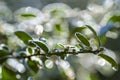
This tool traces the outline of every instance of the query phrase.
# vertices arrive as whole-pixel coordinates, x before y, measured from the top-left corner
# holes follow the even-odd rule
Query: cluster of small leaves
[[[98,36],[97,35],[96,31],[94,31],[94,30],[91,26],[87,25],[86,25],[80,28],[80,30],[86,27],[91,31],[92,31],[99,45],[97,46],[98,48],[97,50],[93,50],[89,41],[85,35],[79,32],[79,30],[72,33],[76,34],[75,35],[75,36],[78,41],[79,42],[75,45],[79,44],[77,45],[80,46],[76,49],[75,47],[69,47],[71,46],[66,47],[62,44],[59,44],[57,45],[63,49],[56,49],[50,50],[46,43],[40,40],[36,40],[33,38],[27,33],[23,31],[16,31],[14,34],[22,41],[23,41],[24,44],[26,44],[26,48],[28,53],[30,54],[28,56],[25,51],[21,51],[20,55],[16,56],[13,55],[13,51],[9,49],[9,47],[5,45],[1,46],[0,51],[0,64],[3,64],[6,60],[10,58],[23,59],[23,60],[28,59],[27,63],[26,61],[27,67],[28,67],[32,69],[34,71],[28,71],[32,74],[36,73],[39,69],[39,62],[31,60],[31,59],[33,56],[41,58],[41,59],[43,62],[43,64],[45,60],[54,55],[61,57],[61,59],[65,59],[66,56],[67,58],[67,54],[72,55],[76,55],[82,53],[92,53],[101,57],[110,63],[112,66],[113,67],[118,70],[118,66],[115,60],[110,57],[105,54],[102,54],[102,53],[104,50],[105,49],[101,47],[101,44]],[[3,75],[8,73],[5,73],[6,71],[6,69],[3,69],[4,71]]]
[[[63,50],[59,50],[56,52],[53,51],[53,52],[49,50],[48,46],[43,41],[35,40],[28,34],[26,32],[22,31],[16,31],[15,34],[18,38],[24,42],[28,47],[29,54],[30,52],[31,54],[32,55],[27,56],[27,55],[23,57],[25,58],[38,55],[47,56],[56,55],[60,56],[58,55],[69,54],[74,54],[85,53],[89,52],[87,53],[99,54],[99,52],[103,51],[103,48],[101,48],[100,40],[99,39],[96,32],[94,30],[91,26],[87,25],[86,25],[82,27],[86,27],[90,29],[93,33],[97,39],[99,44],[98,49],[94,51],[92,49],[89,41],[84,34],[80,33],[81,32],[76,32],[75,35],[78,41],[80,46],[84,46],[87,47],[85,51],[85,49],[82,50],[82,49],[78,51],[77,50],[69,52],[69,50],[65,50],[68,48],[65,48],[63,44],[60,44],[58,45],[63,47]],[[11,54],[11,50],[9,50],[7,46],[1,46],[2,48],[0,51],[0,57],[7,56]],[[37,47],[39,50],[43,50],[38,52],[40,53],[38,53],[32,54],[32,50],[33,47]],[[110,62],[114,62],[116,61],[114,61],[110,58],[111,59],[108,59],[102,56],[104,56],[104,54],[100,54],[100,56],[109,61]],[[24,56],[16,56],[16,58],[21,58]],[[111,64],[114,66],[116,65],[113,65],[113,63]],[[43,51],[45,52],[42,52]]]

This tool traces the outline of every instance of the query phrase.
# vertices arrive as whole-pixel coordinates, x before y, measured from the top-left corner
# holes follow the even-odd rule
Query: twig
[[[19,59],[30,58],[33,56],[50,56],[55,55],[60,56],[64,54],[71,54],[76,55],[82,53],[90,53],[97,54],[104,50],[104,48],[100,48],[98,51],[98,49],[93,51],[92,50],[88,50],[76,51],[71,51],[59,50],[56,52],[50,52],[46,54],[40,53],[42,54],[38,53],[30,55],[22,56],[15,56],[11,55],[5,56],[0,58],[0,60],[10,58],[15,58]]]

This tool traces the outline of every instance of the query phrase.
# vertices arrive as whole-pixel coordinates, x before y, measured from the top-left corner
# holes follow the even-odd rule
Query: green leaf
[[[4,62],[5,64],[5,61],[8,59],[4,57],[3,57],[1,58],[0,59],[0,64],[1,66]]]
[[[98,76],[95,74],[91,73],[90,76],[90,80],[99,80]]]
[[[85,29],[85,27],[83,26],[81,27],[75,27],[72,32],[73,34],[77,32],[83,32],[81,31]]]
[[[36,17],[36,15],[28,13],[24,14],[21,14],[21,17],[28,18],[32,18]]]
[[[89,47],[90,45],[90,44],[86,37],[82,34],[78,32],[75,33],[75,34],[78,40],[84,44],[85,45]]]
[[[120,15],[116,15],[112,16],[109,20],[109,21],[116,22],[120,22]]]
[[[66,47],[63,45],[64,44],[59,43],[57,43],[57,46],[63,49]]]
[[[91,30],[95,36],[98,41],[99,47],[101,46],[101,43],[98,36],[97,35],[96,31],[90,26],[88,25],[84,25],[88,28],[90,29],[88,30]]]
[[[74,28],[70,30],[69,37],[68,39],[71,40],[71,39],[76,32],[83,32],[81,31],[85,29],[84,25],[83,27],[74,27]]]
[[[47,48],[46,44],[41,41],[32,41],[41,48],[44,52],[48,53],[49,51],[48,46]]]
[[[110,57],[104,54],[99,54],[100,58],[101,57],[110,63],[112,66],[113,67],[117,70],[118,70],[118,65],[115,60],[114,60]]]
[[[29,47],[27,49],[28,53],[32,54],[33,53],[33,49]]]
[[[14,72],[4,66],[2,68],[2,80],[19,80],[16,78],[16,74],[18,74]]]
[[[10,54],[11,51],[8,46],[4,45],[0,45],[0,49],[1,47],[0,52],[0,57],[6,56]]]
[[[36,47],[36,44],[32,41],[34,40],[30,40],[28,44],[30,47]]]
[[[64,55],[60,55],[61,59],[63,59],[64,60],[66,56],[66,54],[62,54]]]
[[[0,50],[0,57],[8,55],[10,52],[9,52],[5,50]]]
[[[29,40],[32,40],[32,37],[30,35],[23,31],[17,31],[16,30],[15,35],[27,45],[29,44]]]
[[[37,73],[39,69],[39,65],[40,65],[38,61],[34,61],[28,60],[27,63],[30,68],[36,73]]]
[[[3,44],[1,44],[0,47],[0,64],[4,63],[7,59],[6,55],[7,57],[11,52],[11,51],[7,45]]]
[[[61,25],[60,24],[56,24],[55,27],[57,31],[62,31]]]
[[[95,36],[97,36],[97,34],[95,30],[90,26],[88,25],[84,25],[87,27],[92,31]]]
[[[27,55],[26,52],[27,51],[21,51],[20,50],[19,55],[23,57]]]

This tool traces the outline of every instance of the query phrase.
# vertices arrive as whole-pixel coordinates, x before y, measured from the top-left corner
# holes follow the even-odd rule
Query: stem
[[[76,55],[82,53],[90,53],[97,54],[105,49],[101,48],[100,49],[94,50],[95,51],[90,50],[76,51],[65,51],[63,50],[55,52],[50,52],[47,54],[40,53],[42,54],[38,53],[34,54],[25,56],[14,56],[10,55],[6,56],[0,58],[0,60],[10,58],[18,58],[18,59],[31,58],[33,56],[50,56],[55,55],[60,56],[64,54],[71,54]]]

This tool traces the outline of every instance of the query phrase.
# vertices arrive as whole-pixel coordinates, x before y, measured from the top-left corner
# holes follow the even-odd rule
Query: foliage
[[[54,7],[55,3],[46,7],[41,11],[35,8],[29,7],[25,7],[18,10],[14,13],[14,19],[10,21],[16,21],[13,23],[6,22],[3,20],[1,20],[0,25],[0,37],[4,35],[5,35],[6,38],[7,36],[6,43],[5,43],[1,41],[5,38],[0,39],[0,79],[5,80],[9,80],[7,79],[14,80],[84,80],[86,77],[86,80],[90,79],[93,80],[98,80],[98,77],[94,75],[96,71],[103,73],[101,69],[103,67],[103,71],[106,66],[112,70],[113,72],[112,67],[114,70],[118,70],[118,64],[115,58],[107,54],[113,51],[111,51],[101,45],[105,42],[105,41],[101,39],[106,38],[105,34],[113,29],[119,28],[117,27],[113,28],[111,27],[102,33],[100,30],[100,34],[96,31],[92,25],[84,23],[82,26],[78,24],[74,25],[72,20],[76,20],[76,16],[82,18],[82,16],[78,16],[79,11],[78,13],[77,11],[64,4],[60,4],[60,6]],[[110,22],[111,22],[115,25],[114,23],[119,22],[119,16],[113,16],[107,21],[106,25]],[[74,11],[76,11],[76,15],[71,15]],[[83,20],[79,20],[75,23],[82,21],[85,21]],[[105,28],[107,27],[102,27],[101,30]],[[59,4],[58,2],[57,5]]]

